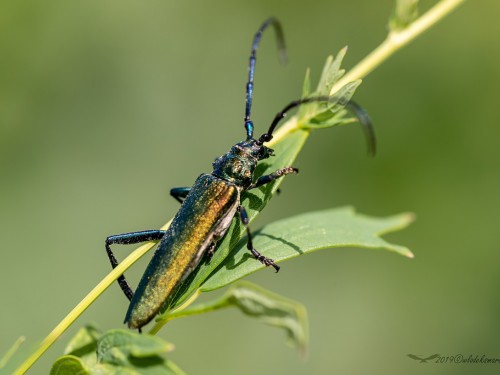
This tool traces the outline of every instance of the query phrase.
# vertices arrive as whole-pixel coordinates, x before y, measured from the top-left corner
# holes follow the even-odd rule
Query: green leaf
[[[332,100],[325,102],[316,102],[301,106],[297,115],[298,121],[302,126],[322,128],[340,125],[347,112],[343,111],[343,107],[349,102],[355,91],[361,82],[361,79],[348,83],[335,93],[330,92],[333,87],[341,77],[345,74],[345,70],[340,68],[342,62],[347,52],[346,46],[337,53],[336,57],[328,56],[323,69],[322,74],[315,92],[310,94],[309,69],[306,73],[306,77],[304,84],[302,98],[309,97],[330,96]],[[340,112],[343,116],[337,116]]]
[[[100,332],[93,327],[89,326],[80,330],[71,340],[66,350],[73,354],[61,356],[53,365],[51,371],[51,375],[64,375],[68,374],[93,375],[109,374],[144,375],[168,374],[179,375],[185,374],[173,362],[161,356],[172,350],[174,346],[155,336],[143,335],[127,330],[111,330],[101,336]],[[93,351],[89,350],[93,346]]]
[[[352,247],[371,249],[383,249],[395,252],[413,259],[411,251],[405,247],[388,243],[379,236],[407,227],[413,220],[413,215],[407,213],[385,218],[376,218],[358,214],[350,207],[345,207],[304,214],[275,222],[264,227],[255,234],[254,245],[259,251],[278,262],[293,258],[313,251],[333,248]],[[265,267],[253,259],[247,250],[244,238],[233,250],[229,256],[206,280],[200,287],[203,292],[209,291],[220,288]]]
[[[300,107],[297,117],[299,125],[306,128],[313,128],[318,129],[342,125],[353,122],[353,118],[348,118],[348,112],[344,108],[352,98],[357,87],[361,84],[361,80],[355,80],[346,84],[334,93],[331,92],[333,87],[344,74],[344,70],[340,68],[342,62],[347,52],[347,47],[345,47],[338,52],[335,58],[329,56],[326,61],[317,89],[314,93],[309,94],[310,89],[309,70],[306,73],[306,77],[304,83],[302,98],[309,97],[330,96],[329,102],[314,102]]]
[[[347,52],[347,47],[343,47],[337,54],[335,58],[332,56],[328,56],[321,75],[316,92],[316,93],[319,96],[331,95],[331,90],[334,84],[345,74],[345,70],[340,69],[341,64]]]
[[[347,110],[342,110],[335,114],[331,117],[327,119],[321,121],[308,123],[307,126],[315,129],[319,129],[328,128],[336,126],[341,126],[359,122],[357,118],[351,117],[347,117]]]
[[[97,345],[98,341],[102,334],[102,332],[95,327],[91,325],[87,325],[79,330],[76,334],[70,341],[66,347],[64,353],[65,354],[78,357],[88,366],[95,365],[96,361],[96,355]]]
[[[418,18],[418,4],[419,0],[397,0],[395,9],[389,21],[389,30],[395,32],[403,30],[415,20]]]
[[[303,127],[310,128],[316,128],[316,129],[336,126],[345,123],[346,116],[348,112],[343,108],[351,99],[357,87],[361,84],[361,80],[357,80],[349,83],[342,87],[335,95],[332,100],[326,103],[316,103],[318,112],[312,118],[303,118]]]
[[[121,365],[128,365],[131,357],[138,358],[145,358],[160,355],[172,351],[174,347],[173,344],[168,343],[159,338],[154,336],[138,334],[129,330],[111,330],[101,337],[98,343],[97,350],[97,362]]]
[[[57,359],[51,368],[50,375],[91,375],[92,373],[86,366],[83,361],[79,358],[75,356],[71,355],[66,355]]]
[[[99,364],[114,366],[119,374],[124,370],[134,373],[147,375],[160,374],[184,374],[175,364],[160,355],[172,351],[174,347],[173,344],[168,343],[158,337],[154,336],[140,334],[127,330],[110,330],[99,340],[97,350],[97,360]]]
[[[308,326],[307,315],[305,307],[298,302],[291,300],[262,288],[252,283],[240,281],[227,290],[221,297],[216,300],[205,303],[199,303],[182,310],[164,315],[159,323],[161,325],[169,321],[177,318],[200,314],[217,310],[229,307],[236,307],[242,312],[267,324],[284,329],[288,337],[288,343],[292,346],[297,348],[302,356],[305,356],[308,342]]]
[[[248,282],[239,282],[227,292],[225,296],[230,304],[236,307],[245,314],[261,321],[269,325],[284,329],[287,334],[289,344],[298,349],[302,356],[306,355],[308,340],[308,322],[306,309],[303,305],[296,301],[291,300]]]

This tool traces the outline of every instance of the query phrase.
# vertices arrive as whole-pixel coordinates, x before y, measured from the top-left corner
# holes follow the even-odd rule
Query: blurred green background
[[[259,50],[253,114],[257,134],[264,130],[279,108],[300,96],[305,69],[310,66],[315,83],[327,56],[349,44],[345,67],[350,68],[383,40],[393,3],[364,0],[313,0],[289,3],[274,0],[234,1],[65,1],[3,0],[0,4],[0,226],[2,246],[0,254],[0,353],[4,353],[19,335],[27,335],[26,351],[42,339],[111,268],[103,249],[106,235],[159,227],[174,214],[179,204],[168,195],[170,187],[189,186],[200,173],[210,171],[213,159],[243,138],[244,90],[251,39],[260,23],[272,14],[282,21],[289,50],[289,65],[279,66],[272,33],[266,34]],[[305,304],[309,311],[311,348],[307,362],[284,344],[284,333],[229,310],[173,322],[160,335],[177,346],[171,358],[189,374],[388,374],[498,374],[498,365],[421,364],[406,355],[484,355],[500,358],[500,304],[498,296],[500,251],[500,163],[498,98],[500,93],[499,3],[494,1],[469,2],[393,57],[365,79],[354,98],[368,110],[376,126],[380,149],[375,159],[366,158],[364,139],[357,125],[314,132],[295,164],[302,172],[282,185],[283,193],[272,202],[252,227],[303,212],[351,204],[363,213],[379,216],[414,211],[419,219],[408,229],[385,238],[410,247],[417,257],[412,261],[391,253],[351,249],[320,252],[282,264],[282,273],[259,272],[248,279]],[[117,286],[113,286],[96,302],[30,372],[43,375],[71,336],[86,322],[95,322],[103,329],[120,328],[128,303]],[[146,259],[128,273],[135,285],[146,263]],[[117,254],[125,256],[130,249],[117,247]],[[434,2],[424,0],[424,9]]]

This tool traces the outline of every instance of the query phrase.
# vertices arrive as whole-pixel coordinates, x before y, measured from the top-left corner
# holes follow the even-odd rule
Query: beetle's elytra
[[[148,241],[160,241],[157,248],[134,294],[123,275],[117,280],[121,288],[130,301],[124,322],[131,328],[139,329],[154,318],[177,286],[196,268],[205,253],[211,256],[216,249],[217,242],[225,235],[234,217],[238,214],[247,231],[247,248],[256,260],[279,271],[279,266],[271,259],[261,254],[253,247],[252,236],[248,227],[248,217],[245,209],[241,204],[241,193],[269,183],[285,175],[298,172],[297,168],[287,167],[278,170],[273,173],[255,178],[254,171],[259,161],[266,159],[273,155],[273,150],[264,145],[273,138],[273,131],[289,110],[309,102],[329,101],[330,97],[312,97],[293,101],[276,114],[268,130],[257,139],[253,137],[254,126],[250,117],[251,113],[256,55],[257,48],[263,32],[268,26],[272,26],[276,33],[279,51],[284,54],[284,40],[280,23],[273,17],[264,22],[254,36],[250,58],[248,81],[246,87],[246,100],[244,124],[246,131],[246,140],[236,144],[225,154],[214,160],[212,174],[201,174],[191,188],[171,188],[171,195],[182,204],[167,231],[150,230],[111,236],[106,239],[105,247],[112,266],[116,267],[118,263],[110,248],[111,244],[131,244]],[[360,108],[351,102],[346,104],[358,114],[364,115]],[[368,142],[374,144],[373,136]]]

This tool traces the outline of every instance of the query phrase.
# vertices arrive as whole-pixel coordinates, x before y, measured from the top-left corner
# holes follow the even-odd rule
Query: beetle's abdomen
[[[200,253],[207,246],[206,239],[211,237],[219,222],[229,215],[233,216],[239,203],[239,192],[236,186],[211,175],[202,174],[196,181],[175,217],[159,245],[140,282],[128,309],[125,321],[130,328],[139,328],[148,323],[158,312],[173,290],[178,284],[197,264],[192,264],[200,260]]]

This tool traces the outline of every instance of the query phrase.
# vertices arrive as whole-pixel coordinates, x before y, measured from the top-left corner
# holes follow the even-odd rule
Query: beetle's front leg
[[[278,272],[280,268],[274,261],[273,259],[264,256],[253,247],[252,236],[249,227],[249,221],[247,213],[244,207],[240,205],[238,208],[240,215],[241,220],[246,229],[247,235],[247,248],[252,254],[256,259],[266,266],[271,266]]]
[[[249,190],[264,185],[273,181],[288,174],[294,173],[298,173],[299,172],[297,168],[291,167],[286,167],[278,170],[273,173],[259,177],[256,182],[252,183],[246,190]]]

